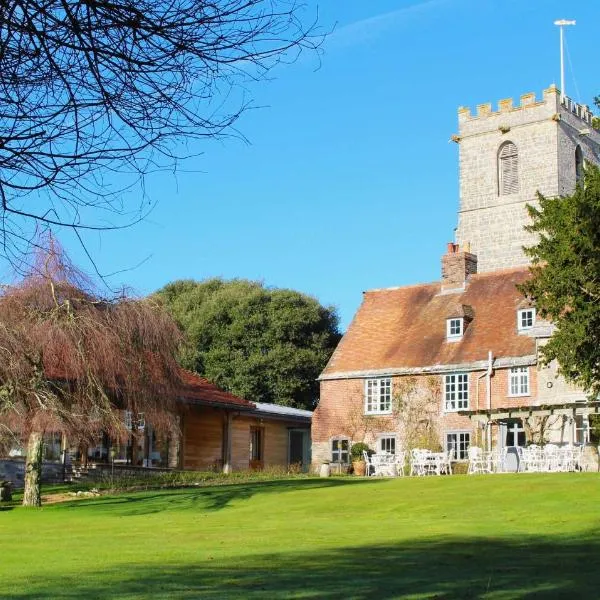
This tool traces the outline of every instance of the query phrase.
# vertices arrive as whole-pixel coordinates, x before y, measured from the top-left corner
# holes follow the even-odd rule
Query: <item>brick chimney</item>
[[[477,256],[467,251],[461,250],[458,244],[448,243],[447,252],[442,258],[442,277],[441,286],[442,292],[448,290],[464,288],[467,279],[469,275],[477,273]],[[467,247],[467,250],[471,248]]]

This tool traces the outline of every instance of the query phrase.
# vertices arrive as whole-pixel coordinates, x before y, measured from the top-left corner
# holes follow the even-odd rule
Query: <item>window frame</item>
[[[590,443],[590,428],[589,415],[577,414],[573,421],[573,437],[575,444],[581,445],[585,445]]]
[[[519,193],[520,184],[519,179],[519,154],[517,146],[514,142],[507,140],[498,147],[497,159],[498,196],[513,195]],[[506,176],[509,170],[509,159],[514,159],[514,190],[509,184]],[[507,154],[503,156],[505,149],[514,149],[514,154]]]
[[[369,378],[365,380],[364,389],[364,415],[383,415],[392,413],[392,377],[379,377],[377,378]],[[387,400],[382,402],[382,397],[387,397]],[[387,408],[381,408],[384,404]]]
[[[444,448],[446,452],[452,452],[451,461],[453,456],[454,461],[464,461],[468,460],[468,449],[471,443],[471,436],[472,432],[468,430],[451,430],[445,432],[444,439]],[[457,444],[451,446],[449,443],[449,436],[455,436]],[[467,436],[466,446],[461,450],[461,444],[464,445],[464,441],[460,441],[460,436]],[[456,451],[458,447],[458,454]]]
[[[251,426],[249,434],[250,441],[249,446],[249,458],[250,462],[264,462],[264,442],[265,434],[264,427],[260,426]]]
[[[377,441],[378,453],[386,453],[394,455],[396,454],[398,443],[397,435],[393,433],[383,433],[378,435]],[[384,449],[384,441],[392,442],[390,443],[391,449]]]
[[[520,397],[531,396],[531,385],[530,366],[518,366],[516,367],[511,367],[508,371],[508,397]],[[526,386],[526,390],[523,392],[523,381],[525,381]],[[524,379],[522,377],[523,373],[526,375]],[[518,391],[513,392],[513,387]]]
[[[462,338],[464,334],[464,317],[454,317],[446,319],[446,336],[448,341],[456,341]],[[454,322],[458,322],[458,333],[453,333],[452,331]]]
[[[529,331],[535,327],[536,319],[536,311],[535,307],[529,307],[527,308],[517,309],[517,331]],[[531,313],[531,325],[523,324],[524,317],[527,313]]]
[[[350,464],[350,449],[351,445],[349,437],[344,436],[338,436],[330,439],[330,449],[331,462],[335,464],[342,464],[346,465]],[[345,451],[342,447],[334,450],[334,444],[340,444],[344,442],[346,442],[346,447]],[[337,461],[334,457],[334,453],[338,453],[339,457]],[[346,456],[346,460],[344,463],[343,458],[344,453]]]
[[[452,412],[457,412],[461,410],[468,410],[470,402],[469,393],[469,372],[453,372],[444,374],[442,384],[443,412],[447,413]],[[454,385],[454,390],[448,390],[450,385]],[[449,407],[450,402],[454,403],[454,407]],[[454,378],[454,381],[449,383],[449,378]],[[463,393],[463,398],[457,397]],[[449,398],[450,391],[453,397]],[[464,386],[462,390],[460,386]]]

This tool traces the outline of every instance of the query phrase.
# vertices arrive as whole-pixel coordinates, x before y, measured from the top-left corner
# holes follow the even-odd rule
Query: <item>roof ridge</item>
[[[393,286],[382,288],[374,288],[364,291],[363,294],[372,293],[391,291],[397,291],[421,287],[438,286],[442,284],[442,280],[437,280],[435,281],[415,283],[401,286]],[[506,274],[513,272],[527,272],[530,266],[526,265],[524,266],[508,267],[469,275],[467,282],[472,279],[476,279]]]

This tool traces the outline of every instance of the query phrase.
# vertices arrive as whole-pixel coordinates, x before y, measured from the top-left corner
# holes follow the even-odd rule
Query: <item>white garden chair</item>
[[[481,474],[487,471],[486,461],[484,458],[483,452],[481,448],[476,446],[469,446],[468,451],[467,449],[469,462],[467,474]]]
[[[587,466],[584,461],[584,456],[585,446],[581,445],[573,448],[573,462],[574,470],[581,471],[587,470]]]
[[[404,476],[405,474],[406,453],[403,451],[399,451],[401,452],[396,453],[394,462],[396,469],[396,474],[400,476]]]
[[[543,449],[544,466],[544,470],[551,472],[557,472],[561,470],[561,465],[559,449],[558,445],[552,444],[546,444]]]
[[[366,472],[367,476],[370,476],[375,475],[375,469],[372,461],[369,455],[366,451],[363,451],[363,457],[366,464]]]
[[[373,475],[382,476],[395,476],[397,471],[395,459],[396,459],[395,454],[373,454],[370,458],[373,468]]]
[[[428,450],[416,449],[411,449],[410,472],[410,476],[423,476],[427,474],[427,456],[430,452]]]
[[[440,474],[452,475],[452,467],[451,462],[453,454],[453,450],[449,450],[444,452],[439,460],[439,465],[438,469]]]

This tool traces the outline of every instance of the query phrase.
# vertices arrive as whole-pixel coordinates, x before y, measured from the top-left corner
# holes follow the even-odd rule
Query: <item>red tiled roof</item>
[[[535,354],[535,339],[517,332],[517,309],[523,307],[523,297],[514,286],[528,278],[528,268],[518,268],[471,275],[464,291],[442,294],[439,282],[392,289],[365,292],[363,301],[350,326],[321,376],[336,373],[388,369],[416,368],[438,365],[464,364],[487,359],[490,349],[495,358],[529,356]],[[460,305],[468,306],[473,320],[465,320],[466,328],[461,341],[446,341],[446,319],[455,315]]]
[[[221,389],[212,383],[197,374],[181,368],[180,373],[183,384],[181,392],[181,397],[186,400],[194,402],[195,401],[225,405],[233,405],[237,407],[244,407],[250,409],[255,409],[255,404],[240,397],[234,395]]]

